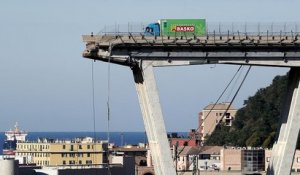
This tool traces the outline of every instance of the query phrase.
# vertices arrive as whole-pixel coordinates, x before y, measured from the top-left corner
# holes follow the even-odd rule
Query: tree
[[[250,97],[244,101],[244,107],[243,107],[237,111],[235,119],[231,128],[224,125],[219,125],[222,127],[216,127],[216,128],[211,135],[207,137],[206,145],[217,145],[246,146],[271,148],[273,144],[276,139],[276,134],[279,126],[278,122],[280,121],[280,113],[287,88],[287,75],[284,76],[276,76],[273,80],[271,85],[265,88],[259,89],[254,96]]]

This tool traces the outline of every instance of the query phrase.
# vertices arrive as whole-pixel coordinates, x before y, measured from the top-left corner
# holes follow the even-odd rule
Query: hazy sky
[[[300,1],[292,0],[248,0],[211,0],[207,1],[191,0],[153,0],[149,1],[141,0],[29,0],[25,1],[0,1],[0,8],[0,119],[0,131],[9,130],[17,120],[22,128],[28,131],[93,131],[91,66],[93,61],[81,57],[85,46],[81,38],[81,34],[97,33],[106,26],[120,24],[152,22],[162,18],[204,18],[209,22],[250,22],[254,23],[287,22],[299,22],[300,16],[299,9]],[[162,68],[157,68],[155,72],[167,129],[169,131],[187,131],[191,128],[197,128],[197,116],[199,111],[208,104],[215,101],[239,66],[225,65],[205,65],[201,66]],[[112,131],[144,131],[143,123],[131,72],[129,68],[111,64],[111,120],[110,125]],[[243,106],[243,101],[254,94],[257,90],[270,84],[274,76],[284,74],[289,70],[285,68],[274,68],[254,67],[250,73],[234,104],[237,108]],[[95,84],[96,126],[97,131],[106,131],[107,119],[106,109],[107,91],[107,64],[102,62],[94,62]]]

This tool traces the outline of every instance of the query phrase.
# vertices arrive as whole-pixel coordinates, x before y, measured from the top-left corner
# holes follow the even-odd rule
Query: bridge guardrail
[[[215,35],[220,36],[235,35],[235,36],[239,35],[258,36],[280,36],[278,35],[287,36],[292,36],[300,34],[300,22],[264,23],[241,23],[237,22],[231,23],[225,22],[221,23],[211,22],[213,23],[207,22],[206,25],[206,35],[211,36]],[[130,23],[126,24],[118,24],[106,26],[100,31],[96,35],[129,35],[127,34],[136,35],[143,35],[146,24],[142,23]]]

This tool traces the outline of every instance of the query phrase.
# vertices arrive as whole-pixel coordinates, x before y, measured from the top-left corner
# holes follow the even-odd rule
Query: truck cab
[[[144,35],[147,36],[160,36],[160,27],[159,23],[152,23],[148,25],[145,29]]]

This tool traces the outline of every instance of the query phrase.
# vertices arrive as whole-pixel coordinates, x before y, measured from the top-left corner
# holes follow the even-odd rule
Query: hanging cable
[[[229,98],[231,97],[234,90],[237,84],[239,79],[240,79],[241,73],[242,75],[243,69],[245,67],[242,67],[237,76],[237,78],[235,78],[235,80],[232,85],[231,87],[232,87],[229,92],[227,96],[228,97],[226,97],[224,102],[228,102]]]
[[[95,106],[95,90],[94,75],[94,60],[92,60],[92,70],[91,75],[92,73],[91,77],[92,75],[92,105],[93,121],[93,129],[94,139],[96,139],[96,121]]]
[[[229,87],[232,82],[240,71],[242,67],[242,65],[240,65],[240,66],[234,75],[225,88],[214,104],[208,113],[204,118],[202,121],[202,123],[203,123],[212,111],[214,108],[218,103],[222,97]],[[197,129],[197,130],[200,129],[200,125]]]
[[[215,102],[213,106],[210,110],[209,112],[205,117],[202,122],[202,124],[209,115],[214,108],[225,92],[238,73],[242,67],[242,64],[238,69],[236,73],[235,73],[233,77],[228,84],[222,93],[219,97],[217,101]],[[232,104],[241,88],[251,68],[251,66],[250,66],[247,71],[240,85],[231,101],[229,105],[223,114],[223,115],[220,121],[222,121],[222,120]],[[175,156],[176,160],[177,158],[180,154],[185,148],[186,146],[184,145],[182,149],[176,154],[175,153],[176,158]],[[189,142],[191,141],[192,137],[190,137],[188,141]],[[199,130],[201,125],[200,123],[200,126],[195,130]],[[177,168],[176,170],[176,175],[177,173]]]
[[[231,106],[233,102],[238,94],[242,86],[250,71],[252,67],[251,65],[250,65],[242,81],[233,97],[230,103],[225,112],[224,112],[220,121],[222,121],[225,115],[226,112],[227,114],[227,112]]]
[[[230,108],[232,104],[240,90],[242,86],[250,71],[252,67],[253,66],[249,66],[249,67],[244,77],[237,90],[229,104],[226,109],[222,115],[222,116],[218,122],[217,125],[221,124],[221,122]],[[213,127],[215,127],[215,125],[212,125],[210,129],[209,128],[208,133],[212,130]]]
[[[109,126],[110,122],[110,59],[109,57],[108,66],[108,78],[107,82],[108,80],[107,84],[108,82],[107,89],[107,138],[109,144],[110,138],[110,124]]]
[[[196,130],[197,131],[200,133],[199,128],[200,130],[200,127],[202,124],[206,119],[212,111],[216,105],[217,105],[219,101],[227,90],[230,85],[240,71],[242,67],[242,65],[241,65],[236,72],[225,88],[214,104],[208,113],[204,118]],[[176,157],[174,158],[178,159],[177,158],[181,152],[185,149],[186,146],[185,146],[175,155]],[[188,141],[189,142],[191,141],[192,137],[190,137]]]
[[[96,149],[95,151],[96,143],[96,121],[95,104],[95,91],[94,74],[94,61],[96,60],[92,60],[91,68],[92,68],[91,72],[92,88],[92,107],[93,123],[93,138],[94,136],[93,145],[93,152],[94,152],[92,156],[93,162],[93,163],[97,163],[95,161]]]
[[[107,84],[107,139],[108,143],[107,154],[107,161],[108,175],[111,175],[109,164],[110,164],[109,161],[109,150],[110,134],[110,77],[111,79],[110,74],[110,61],[111,57],[109,57],[108,62],[108,67],[107,72],[108,70],[107,75],[108,75]]]

